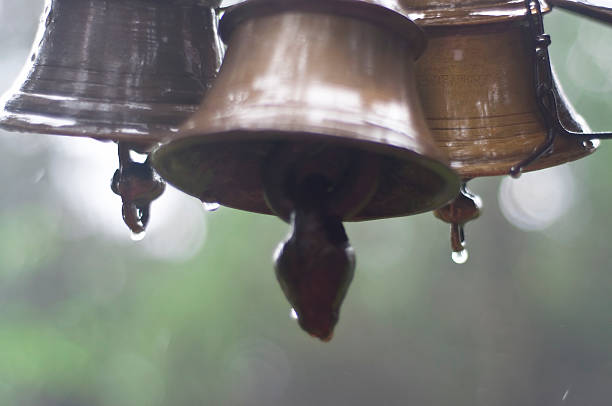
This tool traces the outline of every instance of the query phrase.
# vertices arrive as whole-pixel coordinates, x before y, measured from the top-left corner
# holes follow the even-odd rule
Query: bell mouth
[[[160,146],[151,156],[153,166],[163,178],[181,190],[205,202],[214,202],[232,208],[265,214],[275,214],[266,202],[263,181],[263,167],[276,148],[291,143],[298,143],[306,147],[318,145],[328,145],[368,155],[380,161],[380,174],[378,184],[369,200],[358,212],[345,215],[342,221],[361,221],[410,215],[432,210],[449,202],[456,196],[460,186],[460,179],[448,166],[434,157],[429,157],[407,149],[377,142],[351,139],[340,136],[334,136],[325,131],[317,132],[238,129],[187,136]]]
[[[57,114],[53,112],[47,107],[45,111],[37,111],[33,106],[47,99],[41,95],[19,93],[12,95],[12,99],[0,105],[0,127],[7,131],[16,132],[93,138],[102,141],[120,141],[133,146],[140,151],[147,151],[153,149],[163,138],[162,134],[169,132],[177,132],[180,124],[187,117],[187,112],[194,113],[198,108],[194,105],[186,106],[166,105],[153,105],[145,109],[138,109],[126,110],[131,113],[131,120],[121,123],[117,113],[126,107],[124,103],[89,102],[77,102],[70,106],[58,106]],[[79,107],[85,104],[95,105],[90,119],[77,118],[78,113],[83,114]],[[113,112],[109,114],[94,113],[98,108]],[[133,117],[141,117],[142,120],[134,121]],[[176,117],[171,112],[178,110]]]
[[[466,179],[477,177],[508,175],[511,169],[525,158],[529,157],[533,150],[542,142],[546,134],[540,132],[529,134],[525,137],[515,137],[514,143],[527,142],[533,147],[524,150],[514,156],[504,158],[485,156],[481,159],[462,160],[458,159],[451,161],[451,167]],[[597,140],[587,141],[576,139],[564,134],[558,134],[555,139],[552,151],[538,159],[524,168],[523,172],[530,172],[560,165],[583,158],[595,152],[600,144]],[[486,147],[492,150],[500,148],[503,144],[498,141],[493,141]],[[530,140],[534,135],[540,143],[535,143]],[[452,150],[457,153],[458,149],[455,145]],[[468,150],[469,146],[463,149]]]

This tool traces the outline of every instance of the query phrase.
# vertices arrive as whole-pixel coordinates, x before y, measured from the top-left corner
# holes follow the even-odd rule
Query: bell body
[[[135,144],[151,144],[157,141],[153,133],[175,131],[184,120],[197,109],[203,95],[220,64],[221,50],[215,27],[216,17],[210,6],[195,5],[194,1],[84,0],[47,0],[31,56],[15,88],[4,96],[0,124],[5,129],[24,132],[82,136],[131,142]]]
[[[427,120],[437,144],[448,156],[452,167],[464,178],[507,174],[511,167],[530,155],[545,139],[546,131],[543,118],[538,107],[534,82],[533,40],[525,23],[519,20],[478,25],[429,26],[425,28],[429,40],[427,50],[417,63],[417,82]],[[560,134],[556,139],[552,153],[537,160],[525,169],[532,170],[541,169],[577,159],[589,154],[596,148],[591,142],[584,142]],[[563,125],[569,130],[578,131],[584,130],[581,119],[560,92],[559,107]]]
[[[411,214],[429,210],[445,203],[456,195],[459,185],[457,176],[443,163],[444,159],[434,144],[422,114],[414,81],[413,62],[423,48],[422,33],[409,20],[387,9],[360,1],[287,1],[265,8],[258,2],[239,6],[224,16],[220,30],[228,45],[224,62],[218,77],[197,113],[153,155],[153,164],[162,176],[180,189],[207,202],[217,202],[226,206],[288,218],[290,209],[282,201],[277,205],[263,191],[264,177],[273,177],[282,186],[282,176],[299,166],[340,183],[359,172],[364,181],[352,182],[362,186],[353,196],[354,207],[332,213],[346,220],[362,220]]]

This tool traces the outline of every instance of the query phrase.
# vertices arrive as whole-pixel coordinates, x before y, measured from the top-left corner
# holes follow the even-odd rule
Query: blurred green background
[[[267,405],[610,405],[612,396],[612,267],[609,236],[612,229],[611,145],[604,143],[595,156],[561,167],[524,176],[520,179],[475,179],[471,188],[484,198],[485,210],[481,219],[467,226],[470,260],[463,266],[450,261],[447,227],[430,214],[347,226],[358,260],[356,275],[344,305],[334,339],[326,345],[306,335],[289,316],[290,309],[273,275],[271,254],[288,229],[279,219],[222,208],[212,213],[205,212],[199,202],[172,190],[153,205],[151,226],[144,241],[133,242],[121,219],[120,200],[108,188],[116,160],[115,146],[90,140],[1,132],[0,145],[0,405],[48,406]],[[595,130],[612,129],[612,28],[556,10],[544,20],[553,40],[552,59],[568,96]],[[0,90],[8,89],[26,60],[43,1],[0,0]]]

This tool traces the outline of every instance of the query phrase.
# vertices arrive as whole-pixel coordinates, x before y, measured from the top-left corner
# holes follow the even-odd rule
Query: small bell
[[[311,1],[289,0],[251,0],[230,9],[221,20],[220,33],[228,45],[226,55],[218,77],[199,111],[153,153],[153,165],[166,180],[180,189],[207,202],[213,201],[234,208],[279,216],[293,226],[292,237],[281,246],[276,262],[277,276],[304,329],[323,340],[330,338],[342,300],[352,277],[354,260],[341,221],[357,221],[414,214],[435,209],[456,197],[460,182],[434,144],[422,114],[413,74],[414,59],[423,51],[424,38],[417,26],[400,14],[371,2],[352,0]]]
[[[10,131],[91,137],[100,140],[112,140],[120,143],[120,154],[130,149],[146,153],[160,141],[159,133],[177,130],[179,124],[195,111],[206,89],[215,75],[221,59],[221,45],[216,33],[216,15],[209,0],[202,5],[195,0],[142,1],[136,0],[47,0],[31,56],[14,88],[3,96],[0,109],[0,127]],[[148,208],[137,222],[130,204],[126,208],[125,202],[143,192],[137,184],[131,181],[135,163],[129,164],[125,159],[120,163],[119,178],[113,180],[114,190],[124,197],[124,218],[132,231],[137,233],[146,223]],[[163,191],[147,162],[140,165],[156,191]]]
[[[535,70],[531,37],[528,27],[519,19],[505,22],[476,25],[436,26],[430,25],[424,26],[429,38],[428,47],[422,58],[417,63],[417,81],[426,117],[438,146],[449,156],[451,166],[464,178],[504,175],[509,173],[512,167],[529,157],[547,139],[546,119],[539,110],[534,84]],[[556,139],[552,152],[528,165],[523,170],[537,170],[565,163],[591,154],[595,149],[592,144],[561,134]],[[567,100],[561,95],[558,105],[565,113],[563,125],[569,129],[580,131],[582,119],[577,115]]]
[[[537,3],[537,13],[524,2],[502,2],[491,0],[476,3],[457,0],[445,5],[429,1],[418,21],[429,37],[428,47],[423,56],[417,63],[417,83],[426,117],[436,143],[449,157],[451,166],[466,181],[475,177],[511,174],[518,177],[522,172],[547,168],[587,156],[596,149],[598,142],[589,140],[587,136],[577,136],[569,131],[580,133],[588,130],[567,100],[551,72],[549,100],[542,104],[544,87],[534,85],[550,70],[549,59],[536,54],[536,49],[546,48],[548,37],[534,31],[533,16],[549,10],[545,3]],[[463,221],[449,221],[452,225],[453,254],[462,260],[468,257],[456,254],[464,242]],[[437,211],[436,215],[454,212],[456,207],[476,197],[465,189],[452,204]],[[477,205],[473,199],[470,206],[476,209]],[[436,13],[442,18],[432,18]]]
[[[32,54],[13,89],[3,96],[0,118],[0,125],[10,131],[79,136],[133,143],[139,150],[147,150],[159,140],[153,133],[173,131],[195,110],[220,64],[221,53],[219,41],[215,32],[216,16],[212,7],[196,6],[196,1],[160,0],[145,2],[137,0],[47,0],[33,47]]]

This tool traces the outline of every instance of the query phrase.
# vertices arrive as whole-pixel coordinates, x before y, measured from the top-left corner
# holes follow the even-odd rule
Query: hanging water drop
[[[219,203],[213,202],[203,202],[204,209],[207,211],[212,212],[213,212],[219,209],[220,205]]]
[[[451,255],[452,260],[457,264],[463,264],[467,262],[469,256],[468,254],[468,250],[464,249],[460,251],[453,251]]]
[[[449,204],[434,211],[434,215],[440,219],[450,224],[450,239],[452,254],[452,260],[458,264],[464,264],[468,259],[468,254],[465,248],[465,236],[464,227],[466,223],[479,217],[482,206],[482,200],[468,189],[465,181],[461,187],[459,195]]]
[[[146,234],[146,232],[144,231],[138,233],[134,232],[131,233],[131,240],[136,242],[141,241],[145,238]]]
[[[290,311],[290,316],[292,319],[296,320],[298,319],[298,315],[296,311],[292,308]]]

